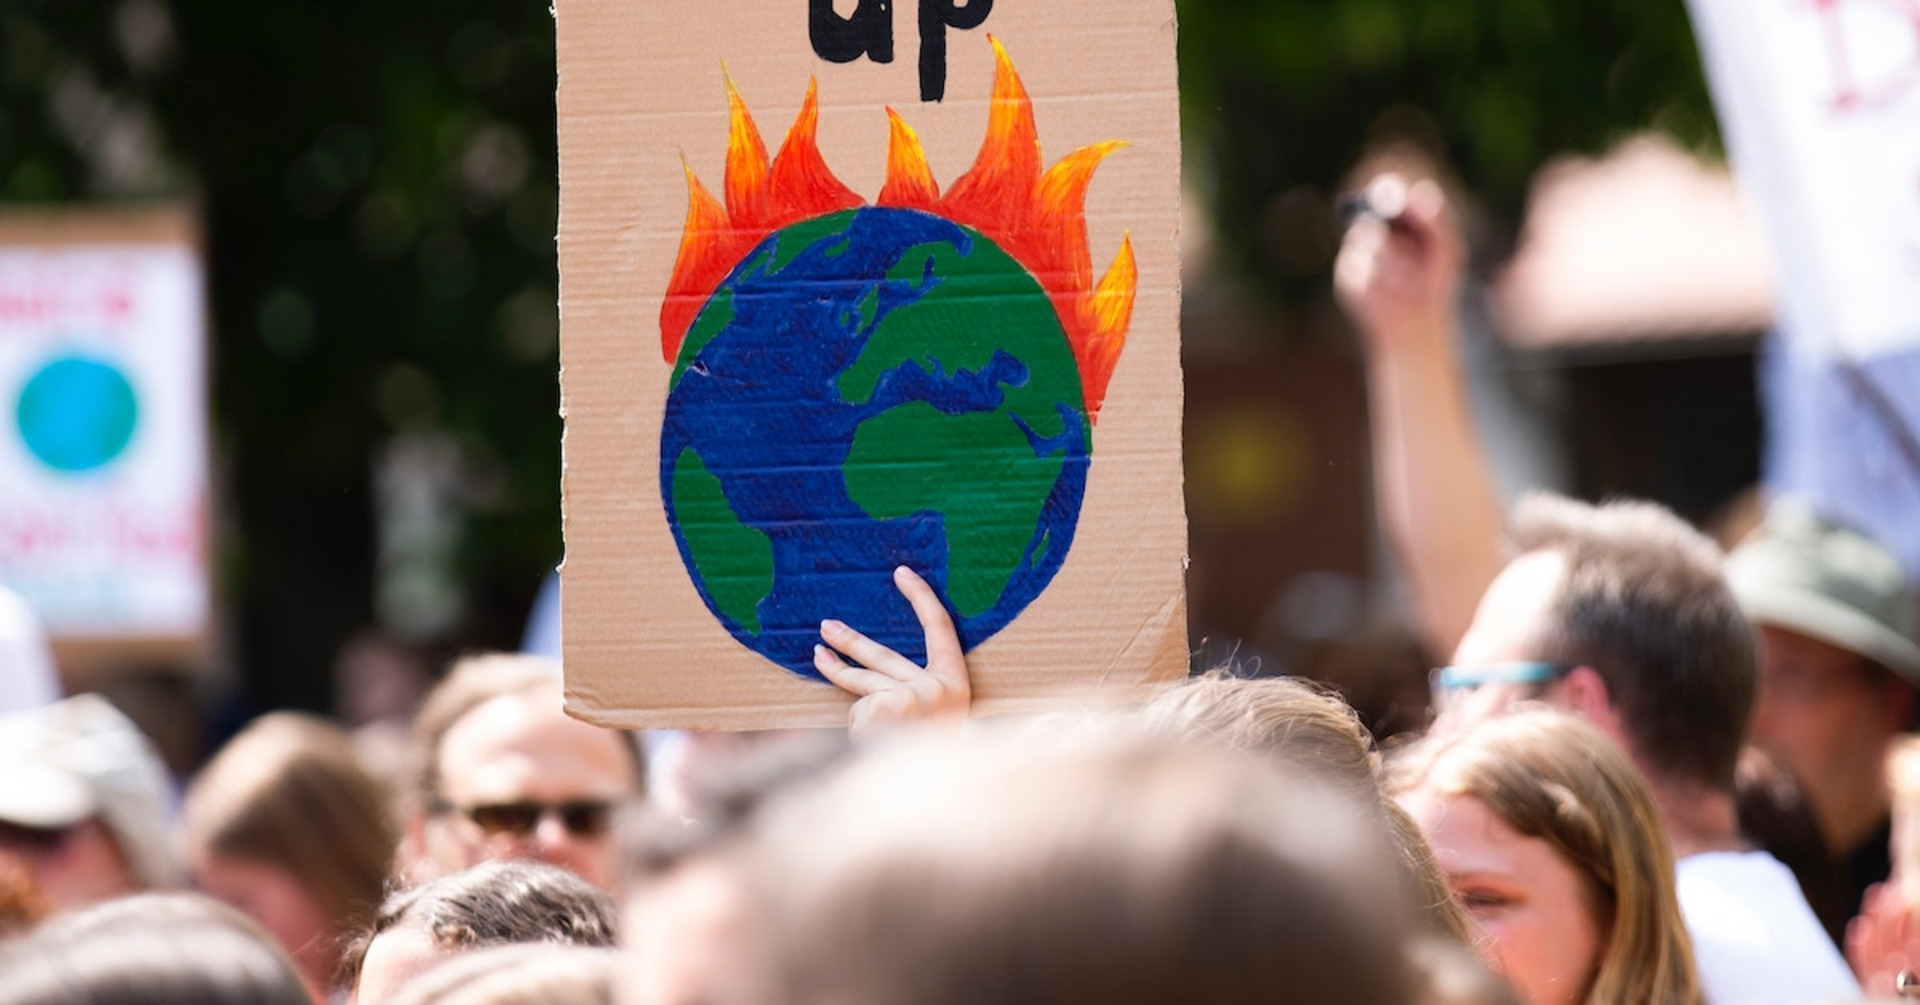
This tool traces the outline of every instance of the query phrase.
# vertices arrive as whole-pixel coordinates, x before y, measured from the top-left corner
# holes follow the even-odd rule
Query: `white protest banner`
[[[1911,574],[1920,569],[1920,310],[1920,0],[1688,0],[1735,171],[1767,234],[1776,273],[1778,344],[1771,346],[1764,373],[1770,436],[1766,468],[1770,488],[1815,496],[1832,512],[1861,524],[1901,550]]]
[[[0,215],[0,580],[29,600],[60,650],[91,645],[189,653],[207,634],[210,602],[207,551],[207,448],[204,281],[194,224],[185,211],[76,211]]]
[[[1689,0],[1733,163],[1769,234],[1781,287],[1783,328],[1793,337],[1811,337],[1857,358],[1920,345],[1920,0]]]

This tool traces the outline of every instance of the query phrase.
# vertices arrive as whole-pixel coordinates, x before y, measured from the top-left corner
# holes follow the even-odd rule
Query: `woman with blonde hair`
[[[329,990],[346,935],[363,926],[382,900],[398,838],[382,788],[358,762],[347,733],[324,720],[296,713],[274,713],[256,720],[224,746],[192,783],[183,806],[182,825],[186,856],[196,887],[250,915],[286,949],[316,992]]]
[[[1463,733],[1424,739],[1398,753],[1389,767],[1388,788],[1425,832],[1457,899],[1484,931],[1483,953],[1530,1005],[1655,1002],[1694,1005],[1703,1001],[1692,952],[1676,899],[1673,855],[1650,791],[1625,754],[1599,729],[1565,714],[1539,709],[1487,721]]]

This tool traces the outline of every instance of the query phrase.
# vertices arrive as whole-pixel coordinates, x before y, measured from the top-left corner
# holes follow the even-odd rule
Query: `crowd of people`
[[[1041,1003],[1820,1003],[1899,998],[1920,990],[1920,743],[1909,738],[1920,680],[1914,597],[1896,560],[1865,535],[1787,500],[1732,555],[1655,503],[1530,496],[1504,513],[1476,438],[1454,354],[1454,309],[1465,256],[1438,187],[1377,179],[1342,251],[1335,282],[1367,345],[1383,530],[1397,552],[1422,635],[1450,664],[1433,672],[1434,718],[1423,736],[1383,749],[1339,695],[1299,678],[1208,673],[1169,685],[1138,706],[971,720],[967,661],[936,591],[909,569],[895,578],[926,630],[927,663],[919,666],[836,620],[824,623],[815,666],[854,697],[848,730],[677,737],[669,771],[637,737],[567,717],[559,665],[540,656],[489,654],[460,659],[422,701],[397,760],[313,715],[269,713],[238,733],[177,793],[147,738],[98,695],[36,701],[0,720],[0,1002],[632,1002],[654,1005]]]

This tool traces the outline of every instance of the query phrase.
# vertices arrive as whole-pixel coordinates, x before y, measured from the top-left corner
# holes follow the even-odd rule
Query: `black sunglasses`
[[[489,836],[506,834],[521,839],[532,833],[547,814],[556,814],[569,834],[582,838],[596,837],[605,834],[610,827],[614,806],[612,801],[584,799],[553,804],[531,801],[481,804],[468,807],[458,807],[446,802],[440,805],[441,812],[457,812],[469,819]]]

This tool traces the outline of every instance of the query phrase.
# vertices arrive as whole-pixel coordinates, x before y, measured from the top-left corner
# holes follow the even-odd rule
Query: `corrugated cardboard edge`
[[[204,241],[196,207],[185,203],[47,209],[15,206],[0,208],[0,246],[69,246],[74,245],[181,244],[200,254],[204,251]]]

